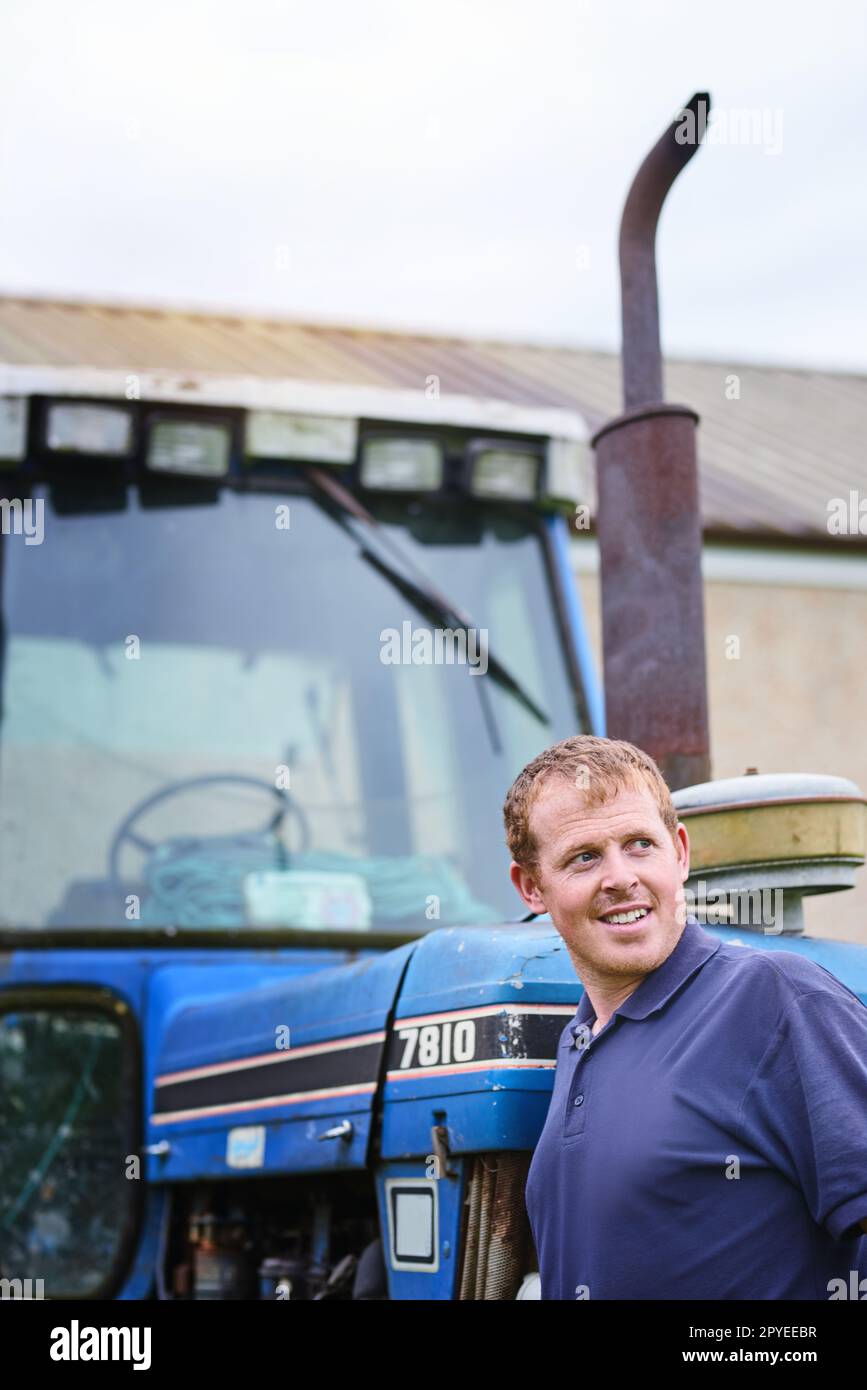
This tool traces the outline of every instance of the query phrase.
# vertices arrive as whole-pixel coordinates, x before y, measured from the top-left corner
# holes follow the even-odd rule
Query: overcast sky
[[[724,0],[711,6],[672,0],[284,0],[184,0],[4,0],[0,9],[0,290],[9,293],[245,309],[297,318],[615,348],[620,344],[616,241],[622,200],[639,160],[694,90],[709,88],[716,109],[704,144],[668,197],[659,235],[663,344],[668,354],[867,370],[865,243],[867,239],[867,8],[858,0]],[[731,112],[755,112],[752,121],[734,125]]]

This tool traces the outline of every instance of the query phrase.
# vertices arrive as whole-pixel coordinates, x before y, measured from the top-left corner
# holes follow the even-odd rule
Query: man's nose
[[[609,892],[617,892],[621,894],[634,887],[638,881],[635,865],[620,847],[613,847],[607,850],[602,862],[600,888]]]

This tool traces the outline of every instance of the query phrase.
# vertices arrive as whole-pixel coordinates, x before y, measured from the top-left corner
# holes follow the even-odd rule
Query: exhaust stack
[[[597,531],[600,549],[606,731],[609,737],[628,739],[653,756],[672,790],[710,780],[710,769],[701,557],[701,527],[695,437],[698,416],[691,408],[664,402],[655,256],[656,229],[661,208],[672,183],[697,150],[706,125],[710,101],[707,93],[697,92],[649,153],[637,172],[624,205],[619,242],[622,304],[624,413],[603,426],[595,436],[598,496]]]

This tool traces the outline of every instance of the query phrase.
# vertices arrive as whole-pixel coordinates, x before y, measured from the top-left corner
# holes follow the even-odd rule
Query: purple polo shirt
[[[848,1289],[867,1275],[867,1237],[857,1223],[867,1216],[867,1007],[825,968],[796,953],[724,944],[689,917],[673,952],[626,998],[596,1037],[589,1034],[596,1017],[586,991],[559,1041],[551,1105],[528,1172],[525,1197],[539,1261],[542,1299],[828,1299],[841,1278]]]

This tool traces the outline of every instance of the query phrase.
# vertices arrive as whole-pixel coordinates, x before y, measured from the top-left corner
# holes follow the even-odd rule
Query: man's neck
[[[595,1020],[591,1028],[591,1033],[594,1037],[602,1030],[616,1010],[638,987],[646,976],[642,976],[625,982],[620,988],[616,989],[599,984],[585,977],[583,983],[595,1015]]]

